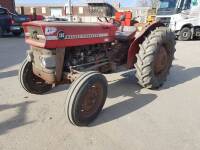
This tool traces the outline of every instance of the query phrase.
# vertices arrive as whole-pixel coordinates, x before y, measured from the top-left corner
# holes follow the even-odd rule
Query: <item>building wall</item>
[[[51,7],[46,6],[38,7],[21,7],[17,6],[16,9],[17,12],[21,14],[22,13],[22,9],[24,9],[24,14],[27,15],[34,13],[31,10],[31,9],[36,8],[36,11],[37,15],[50,16],[51,16],[51,9],[57,9],[55,8],[62,10],[62,15],[64,16],[66,14],[68,15],[69,13],[67,9],[65,14],[65,8],[61,6]],[[82,6],[79,7],[75,6],[73,7],[72,8],[72,14],[74,15],[78,15],[82,16],[89,15],[89,12],[87,8],[88,7]],[[82,13],[79,13],[79,9],[82,9],[83,10]]]
[[[79,16],[86,16],[90,15],[89,9],[88,6],[73,6],[72,9],[72,15]],[[68,12],[67,14],[69,14]]]
[[[15,1],[13,0],[0,0],[0,5],[3,7],[7,8],[9,11],[14,13],[15,11]]]
[[[36,9],[36,13],[37,15],[50,16],[51,14],[51,8],[49,7],[44,7],[46,6],[42,7],[26,7],[28,6],[24,7],[23,6],[21,7],[16,7],[16,11],[20,14],[29,15],[33,14],[33,9],[35,8]],[[64,9],[63,12],[64,14]],[[44,10],[46,11],[43,11]]]
[[[113,10],[110,8],[104,7],[100,7],[82,6],[72,6],[72,15],[75,16],[98,16],[102,17],[105,16],[109,16],[111,13],[113,16]],[[51,9],[53,8],[57,8],[62,10],[62,15],[65,16],[65,14],[68,15],[70,14],[67,6],[65,9],[64,6],[57,6],[53,7],[49,6],[43,6],[37,7],[39,6],[34,7],[26,6],[24,7],[18,6],[17,5],[16,10],[20,15],[22,13],[22,9],[24,10],[24,14],[27,15],[29,15],[33,13],[32,10],[34,8],[36,8],[36,14],[39,15],[47,16],[51,16]],[[42,9],[46,11],[44,13],[42,10]]]

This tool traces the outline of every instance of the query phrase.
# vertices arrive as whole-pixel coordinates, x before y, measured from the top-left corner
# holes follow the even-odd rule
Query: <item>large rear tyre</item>
[[[101,74],[97,72],[91,71],[83,74],[73,82],[69,90],[66,100],[66,116],[67,114],[69,120],[73,125],[82,126],[86,126],[92,122],[98,115],[101,111],[105,103],[105,102],[107,95],[107,81],[105,77]]]
[[[22,86],[27,92],[34,94],[42,94],[46,92],[47,92],[52,89],[52,85],[51,84],[47,84],[44,80],[33,74],[32,67],[32,63],[27,61],[26,59],[25,59],[19,71],[19,79]]]
[[[174,56],[176,40],[175,42],[175,35],[170,31],[172,30],[165,28],[167,27],[159,27],[152,31],[151,33],[140,46],[140,48],[139,53],[135,56],[137,56],[137,62],[135,63],[136,73],[136,78],[138,79],[138,83],[143,87],[151,89],[155,89],[160,87],[161,86],[162,86],[166,79],[169,72],[170,67],[171,67]]]

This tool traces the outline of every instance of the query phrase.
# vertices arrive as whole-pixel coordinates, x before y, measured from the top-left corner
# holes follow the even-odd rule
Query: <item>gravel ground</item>
[[[109,82],[109,91],[107,100],[104,108],[97,120],[88,127],[76,127],[71,125],[66,118],[64,111],[65,99],[68,87],[67,85],[58,86],[45,95],[33,95],[26,92],[20,87],[17,75],[20,62],[25,58],[27,46],[24,42],[24,38],[14,38],[10,37],[0,39],[0,150],[99,150],[111,149],[118,150],[196,150],[200,149],[200,94],[199,90],[200,80],[200,41],[177,42],[177,50],[173,67],[166,83],[163,87],[156,91],[144,89],[137,85],[134,77],[133,72],[123,72],[107,75]]]

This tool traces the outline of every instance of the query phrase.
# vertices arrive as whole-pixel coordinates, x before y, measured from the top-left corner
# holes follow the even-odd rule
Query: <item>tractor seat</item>
[[[116,33],[116,39],[120,41],[126,41],[130,39],[131,35],[135,33],[137,29],[136,28],[135,26],[122,26],[124,27],[120,27],[118,31]]]

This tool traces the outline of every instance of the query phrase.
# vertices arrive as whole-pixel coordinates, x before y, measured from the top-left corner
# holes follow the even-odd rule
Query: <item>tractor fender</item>
[[[140,47],[139,46],[151,32],[152,31],[156,29],[157,27],[166,26],[163,23],[159,22],[155,22],[155,23],[148,25],[150,24],[145,24],[144,27],[145,28],[141,31],[140,36],[139,36],[133,40],[131,44],[130,45],[128,52],[127,61],[127,65],[129,69],[134,67],[134,64],[136,61],[137,60],[136,55],[139,51]]]

